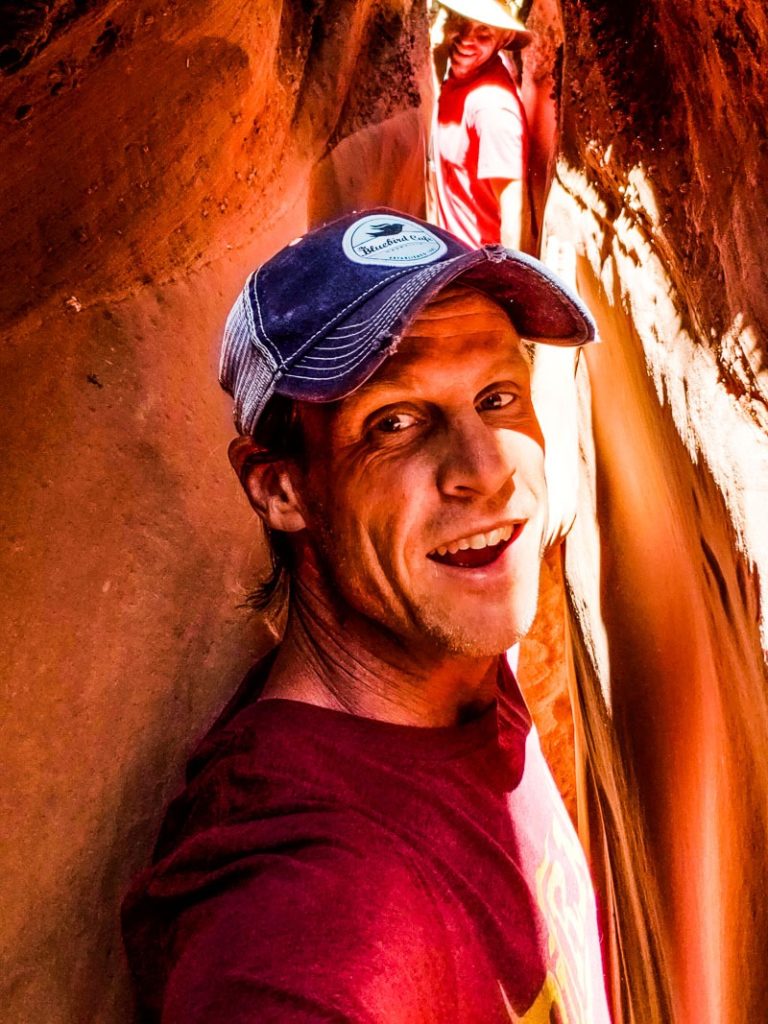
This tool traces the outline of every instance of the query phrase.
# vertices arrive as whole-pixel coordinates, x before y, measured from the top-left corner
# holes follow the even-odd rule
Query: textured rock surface
[[[0,425],[4,442],[2,509],[4,658],[3,821],[13,826],[2,867],[3,1020],[13,1024],[127,1021],[130,1011],[116,911],[128,877],[146,859],[161,808],[177,784],[183,756],[270,636],[238,607],[262,560],[260,535],[227,467],[226,446],[232,433],[228,404],[214,386],[220,328],[236,291],[255,262],[329,212],[384,199],[419,213],[422,202],[423,129],[419,110],[426,39],[422,6],[406,2],[288,2],[49,2],[3,5],[0,162],[2,174]]]
[[[551,212],[553,230],[578,242],[580,286],[597,314],[604,344],[588,352],[582,383],[586,432],[581,513],[568,550],[567,570],[577,636],[575,656],[581,691],[580,739],[591,758],[593,850],[603,861],[609,909],[618,912],[618,930],[609,929],[617,1004],[627,1020],[738,1024],[764,1017],[768,986],[762,966],[768,935],[764,853],[768,839],[768,775],[763,764],[768,725],[766,693],[766,590],[768,550],[765,516],[768,483],[765,232],[768,74],[763,61],[768,28],[762,3],[659,1],[649,4],[565,0],[561,149]]]
[[[571,695],[575,681],[568,655],[568,638],[562,564],[562,548],[558,547],[547,555],[543,565],[537,616],[531,630],[520,646],[518,669],[519,682],[540,736],[543,751],[574,823],[578,822],[578,808],[573,719],[571,708]]]
[[[270,633],[236,608],[262,559],[259,534],[227,471],[228,408],[211,386],[222,320],[247,268],[316,219],[380,199],[419,212],[421,199],[425,34],[420,3],[289,0],[264,4],[99,0],[0,4],[1,211],[0,266],[0,426],[4,440],[2,606],[7,638],[2,736],[7,797],[2,819],[17,826],[2,865],[3,1018],[11,1022],[123,1022],[131,1017],[114,914],[126,879],[142,861],[184,754]],[[574,659],[565,658],[556,556],[548,561],[539,624],[520,654],[525,687],[571,807],[578,788],[602,893],[617,1019],[642,1024],[745,1024],[765,1017],[768,910],[764,890],[768,818],[766,644],[768,413],[766,246],[766,13],[758,2],[562,0],[535,0],[530,18],[541,39],[526,55],[526,102],[535,115],[536,197],[555,173],[547,229],[577,243],[579,282],[597,315],[604,340],[580,369],[584,437],[581,509],[566,555]],[[580,770],[574,781],[565,688],[575,682]],[[556,165],[554,92],[560,96],[561,143]]]

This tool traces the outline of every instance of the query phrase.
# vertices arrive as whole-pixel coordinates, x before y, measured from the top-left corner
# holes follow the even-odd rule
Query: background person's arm
[[[523,179],[507,180],[496,178],[490,182],[499,205],[501,221],[501,243],[507,248],[530,252],[531,246],[530,212],[527,186]]]

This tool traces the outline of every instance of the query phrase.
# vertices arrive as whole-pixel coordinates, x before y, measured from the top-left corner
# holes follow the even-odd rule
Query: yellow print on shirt
[[[595,996],[593,980],[583,946],[592,910],[591,884],[581,848],[574,831],[556,814],[550,831],[545,840],[543,859],[536,873],[537,901],[547,926],[547,965],[549,974],[554,976],[563,1006],[563,1020],[571,1024],[590,1024],[594,1019]]]
[[[501,992],[510,1021],[520,1024],[594,1024],[596,1003],[593,980],[583,946],[593,908],[590,880],[582,850],[563,809],[562,816],[556,811],[544,843],[542,859],[535,873],[537,903],[546,927],[546,977],[536,999],[522,1015],[516,1014],[501,984]]]
[[[502,997],[510,1020],[514,1024],[575,1024],[567,1015],[558,982],[553,975],[549,973],[536,999],[523,1016],[517,1015],[511,1005],[502,986],[500,985]]]

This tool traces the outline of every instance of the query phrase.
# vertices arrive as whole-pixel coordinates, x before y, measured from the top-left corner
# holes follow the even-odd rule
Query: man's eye
[[[503,392],[499,391],[485,395],[477,404],[478,411],[485,411],[501,409],[510,405],[517,399],[516,395],[510,392]]]
[[[401,432],[416,424],[418,420],[414,415],[402,412],[394,412],[386,415],[375,422],[373,426],[376,431],[389,434]]]

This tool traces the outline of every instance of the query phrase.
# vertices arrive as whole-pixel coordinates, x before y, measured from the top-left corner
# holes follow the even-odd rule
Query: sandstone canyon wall
[[[409,0],[305,2],[52,0],[3,6],[3,26],[13,32],[1,47],[0,273],[3,577],[3,833],[1,957],[4,966],[0,1015],[5,1024],[116,1024],[132,1018],[116,914],[128,877],[147,860],[163,804],[178,785],[184,757],[271,635],[239,606],[264,560],[259,531],[228,467],[225,448],[233,433],[228,402],[215,385],[218,344],[225,316],[249,269],[317,218],[382,199],[419,214],[423,203],[423,95],[427,92],[424,7]]]
[[[598,318],[603,343],[589,350],[581,370],[584,458],[580,512],[566,557],[579,690],[579,736],[589,766],[593,863],[603,865],[605,904],[618,913],[618,928],[608,929],[617,1008],[627,1020],[738,1024],[765,1018],[768,986],[763,965],[768,936],[767,872],[768,806],[766,665],[768,553],[768,291],[766,281],[768,135],[766,128],[768,24],[764,4],[745,2],[562,0],[561,138],[549,208],[549,229],[576,242],[580,288]]]
[[[3,1020],[20,1024],[129,1021],[131,1014],[115,912],[128,877],[146,858],[162,806],[177,784],[183,756],[274,631],[237,607],[263,561],[260,535],[227,467],[229,404],[212,386],[221,324],[247,270],[274,248],[330,214],[382,200],[417,213],[421,210],[424,127],[429,94],[423,4],[406,0],[190,0],[90,0],[1,5],[12,33],[0,43],[1,383],[4,665],[4,821],[14,824],[2,865]],[[546,230],[576,243],[579,284],[598,318],[603,339],[579,368],[583,425],[581,510],[566,556],[573,651],[570,658],[580,758],[580,814],[600,885],[617,1018],[637,1024],[739,1024],[764,1018],[768,902],[763,894],[768,824],[765,585],[768,576],[765,225],[766,16],[758,3],[671,1],[535,0],[531,16],[541,41],[525,58],[528,110],[536,110],[538,195],[552,178]],[[567,786],[570,724],[553,652],[562,650],[557,556],[549,560],[542,618],[521,662]]]

